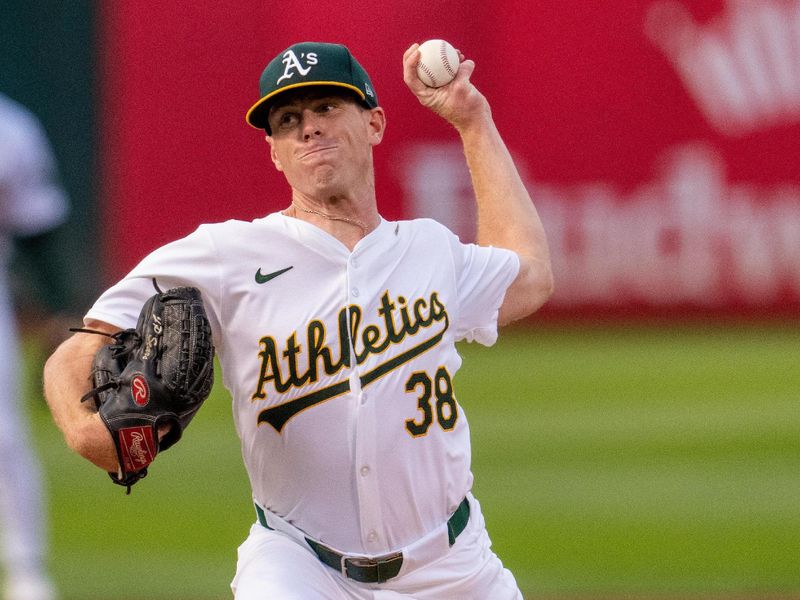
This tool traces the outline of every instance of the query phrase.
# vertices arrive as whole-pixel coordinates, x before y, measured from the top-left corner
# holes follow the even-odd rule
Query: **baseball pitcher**
[[[452,124],[461,138],[478,204],[478,244],[464,244],[442,225],[428,219],[387,222],[378,212],[372,155],[385,135],[387,116],[367,73],[344,45],[308,42],[293,44],[270,61],[261,75],[259,99],[246,114],[247,122],[266,136],[272,162],[290,184],[285,209],[248,222],[234,220],[203,225],[186,237],[157,249],[98,299],[85,318],[85,327],[64,343],[49,360],[45,372],[46,394],[54,416],[70,446],[129,488],[161,452],[176,441],[209,390],[210,375],[203,365],[218,355],[223,383],[232,397],[234,418],[252,491],[255,522],[240,549],[232,589],[237,600],[296,599],[521,599],[515,579],[491,550],[479,503],[472,493],[469,425],[453,384],[461,361],[454,344],[461,339],[493,345],[500,325],[533,313],[553,291],[549,255],[542,224],[492,119],[488,101],[469,80],[476,64],[462,55],[454,80],[437,88],[426,86],[417,75],[418,44],[403,55],[404,81],[419,102]],[[157,338],[153,310],[154,280],[164,295],[192,298],[177,303],[193,319],[165,339]],[[178,361],[147,366],[177,344],[185,349],[187,367]],[[159,378],[176,371],[174,391]]]

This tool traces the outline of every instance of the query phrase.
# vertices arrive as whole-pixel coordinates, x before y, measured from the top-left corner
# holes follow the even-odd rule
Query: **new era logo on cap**
[[[248,111],[246,117],[247,122],[254,127],[265,130],[270,133],[267,118],[271,101],[277,95],[288,90],[303,86],[322,85],[346,88],[355,93],[364,105],[370,108],[378,107],[377,97],[367,73],[344,45],[314,42],[302,42],[291,46],[272,59],[263,71],[260,80],[260,98]]]

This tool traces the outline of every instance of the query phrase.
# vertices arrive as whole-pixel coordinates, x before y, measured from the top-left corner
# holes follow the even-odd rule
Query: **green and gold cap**
[[[363,104],[369,108],[378,107],[377,97],[368,74],[352,55],[347,47],[337,44],[313,42],[303,42],[292,45],[269,62],[260,78],[260,99],[247,111],[246,120],[253,127],[265,130],[270,133],[267,119],[271,103],[276,96],[283,92],[305,86],[332,86],[345,88],[356,94]]]

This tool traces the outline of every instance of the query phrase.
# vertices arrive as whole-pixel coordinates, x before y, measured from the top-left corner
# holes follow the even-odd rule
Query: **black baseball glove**
[[[159,453],[175,444],[209,394],[213,384],[213,366],[214,350],[211,331],[199,290],[192,287],[180,287],[161,292],[155,283],[158,292],[143,305],[136,328],[123,330],[111,336],[114,341],[98,350],[94,359],[91,377],[94,387],[81,400],[94,399],[101,418],[111,433],[118,454],[120,473],[109,473],[113,482],[126,487],[129,494],[132,485],[147,474],[147,467]],[[75,331],[93,332],[84,328]]]

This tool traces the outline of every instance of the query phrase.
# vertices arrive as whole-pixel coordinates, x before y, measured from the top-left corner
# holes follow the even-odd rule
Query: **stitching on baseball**
[[[440,54],[442,61],[443,65],[447,71],[450,76],[455,77],[456,74],[452,67],[452,66],[448,59],[447,52],[447,44],[443,41],[440,47]]]
[[[420,69],[430,78],[433,88],[437,86],[437,82],[435,77],[433,73],[429,67],[424,63],[419,64]]]

